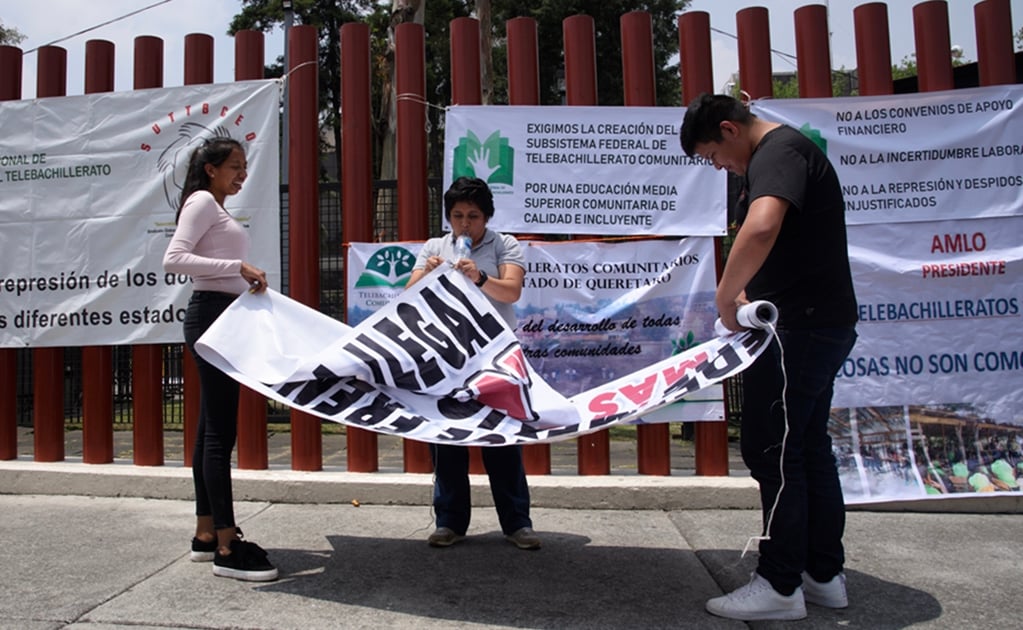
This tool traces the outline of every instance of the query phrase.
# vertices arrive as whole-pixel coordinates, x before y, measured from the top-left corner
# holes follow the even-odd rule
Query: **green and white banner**
[[[726,234],[726,175],[704,160],[686,157],[680,148],[679,131],[684,110],[678,108],[633,107],[457,106],[446,110],[444,188],[459,176],[476,176],[488,182],[501,209],[495,216],[490,227],[508,233],[548,233],[634,236],[638,235],[717,236]]]
[[[227,135],[241,142],[247,153],[249,176],[241,193],[227,199],[226,210],[250,229],[254,264],[266,270],[272,287],[280,284],[279,223],[279,83],[275,81],[242,82],[6,102],[0,103],[0,347],[70,346],[181,342],[183,313],[190,293],[190,278],[163,272],[162,257],[175,227],[175,215],[188,158],[193,148],[212,135]]]
[[[694,237],[678,240],[643,240],[614,243],[522,241],[527,268],[522,296],[515,306],[518,324],[514,331],[532,368],[562,395],[570,396],[659,362],[714,337],[715,305],[714,243],[712,238]],[[352,243],[349,250],[347,306],[348,324],[357,325],[402,294],[421,243]],[[724,418],[721,388],[711,386],[657,413],[655,421],[696,420],[718,420]]]
[[[750,110],[765,119],[781,122],[802,130],[824,149],[837,170],[845,195],[847,224],[910,222],[1023,215],[1023,85],[1000,86],[905,95],[845,98],[760,100],[753,103]]]
[[[845,194],[850,260],[859,306],[858,342],[836,378],[831,431],[846,502],[858,503],[993,492],[1020,493],[1023,481],[1023,350],[1018,343],[1023,295],[1023,139],[1023,86],[1013,85],[896,96],[756,101],[751,108],[758,116],[800,128],[824,148],[839,174]]]
[[[850,260],[859,303],[859,340],[836,379],[834,406],[861,407],[874,405],[949,404],[1000,421],[1023,425],[1023,346],[1016,343],[1023,320],[1023,216],[972,220],[853,226],[849,228]]]

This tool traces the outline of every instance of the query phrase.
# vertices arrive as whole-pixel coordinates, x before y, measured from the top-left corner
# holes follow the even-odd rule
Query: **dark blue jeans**
[[[530,500],[520,446],[482,447],[482,457],[489,479],[491,491],[502,531],[507,535],[523,527],[532,527],[529,512]],[[469,474],[469,452],[466,446],[430,445],[435,471],[435,479],[433,503],[438,527],[448,527],[460,535],[465,535],[470,522],[471,512]]]
[[[844,563],[843,537],[845,522],[845,508],[828,427],[835,375],[854,345],[856,337],[854,327],[832,329],[778,330],[778,337],[750,368],[743,372],[743,399],[741,431],[741,449],[744,462],[759,483],[765,528],[770,520],[768,539],[760,542],[757,572],[766,579],[782,594],[791,594],[801,583],[801,572],[805,570],[817,581],[829,581],[842,570]],[[787,416],[788,429],[783,459],[781,451]],[[785,381],[780,368],[784,356]],[[785,407],[781,402],[784,387]]]
[[[195,489],[197,516],[213,516],[215,529],[235,527],[231,473],[231,455],[236,442],[239,393],[239,384],[221,371],[203,359],[195,352],[194,345],[197,340],[237,296],[216,291],[195,291],[189,300],[184,323],[185,343],[197,362],[200,385],[200,412],[192,463],[193,480]]]

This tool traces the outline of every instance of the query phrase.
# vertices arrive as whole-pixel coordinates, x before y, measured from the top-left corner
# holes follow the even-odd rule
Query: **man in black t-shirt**
[[[741,446],[743,459],[760,486],[764,525],[757,568],[750,583],[728,594],[707,601],[707,610],[715,615],[742,620],[805,618],[807,602],[831,608],[847,607],[842,539],[845,522],[844,502],[827,427],[835,376],[854,345],[857,308],[849,266],[841,186],[833,167],[819,147],[795,129],[755,117],[742,102],[728,96],[703,94],[689,105],[679,135],[684,152],[745,178],[736,214],[739,226],[715,295],[722,323],[731,330],[741,330],[736,318],[737,307],[747,301],[768,300],[778,307],[777,339],[743,375]]]

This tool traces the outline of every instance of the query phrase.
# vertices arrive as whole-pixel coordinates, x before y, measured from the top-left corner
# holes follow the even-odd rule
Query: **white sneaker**
[[[846,586],[846,577],[844,573],[839,573],[828,582],[817,582],[807,573],[803,571],[802,576],[805,601],[819,606],[836,609],[848,607],[848,600]]]
[[[775,591],[769,582],[758,574],[754,573],[753,579],[746,585],[728,594],[708,600],[706,604],[706,610],[715,615],[732,619],[748,621],[753,620],[798,620],[806,617],[806,611],[802,589],[798,587],[792,595],[785,596]]]

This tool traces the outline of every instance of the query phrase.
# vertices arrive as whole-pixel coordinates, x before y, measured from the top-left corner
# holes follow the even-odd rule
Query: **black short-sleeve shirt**
[[[765,262],[746,287],[747,299],[772,301],[779,309],[779,328],[818,328],[851,326],[857,321],[857,308],[849,264],[845,223],[845,206],[840,184],[834,168],[820,148],[799,131],[787,126],[780,126],[767,133],[751,156],[736,215],[740,225],[745,219],[749,204],[761,196],[772,196],[787,200],[790,204],[777,239]]]

